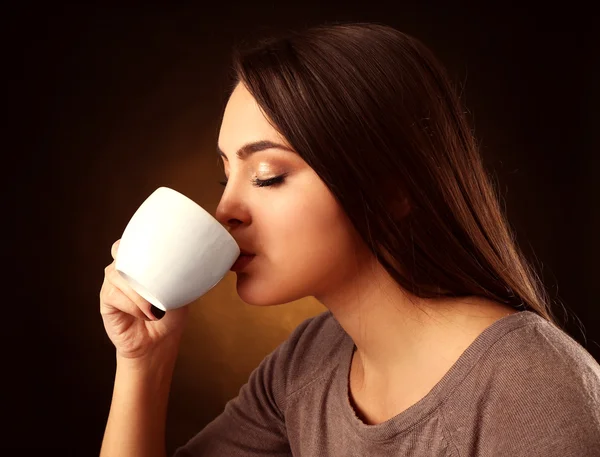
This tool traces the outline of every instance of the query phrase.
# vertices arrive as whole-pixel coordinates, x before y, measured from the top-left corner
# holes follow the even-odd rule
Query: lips
[[[236,261],[232,266],[230,270],[235,272],[240,271],[247,267],[247,266],[256,256],[253,254],[245,254],[241,251],[240,255]]]

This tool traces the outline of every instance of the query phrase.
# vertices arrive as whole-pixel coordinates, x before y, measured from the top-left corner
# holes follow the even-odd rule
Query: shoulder
[[[467,384],[478,392],[474,419],[486,424],[482,428],[486,448],[495,449],[501,453],[510,453],[514,456],[525,455],[566,456],[577,455],[600,455],[600,366],[587,351],[565,332],[539,316],[534,316],[524,325],[507,332],[491,346],[470,375],[471,379]]]
[[[524,381],[513,386],[516,393],[548,392],[563,389],[571,395],[579,396],[596,395],[600,394],[600,366],[590,354],[581,345],[565,332],[543,318],[536,316],[525,324],[509,332],[497,341],[488,351],[487,359],[496,365],[496,382],[503,382],[518,379]]]

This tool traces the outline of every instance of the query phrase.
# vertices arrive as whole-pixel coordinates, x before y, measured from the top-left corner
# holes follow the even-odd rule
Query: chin
[[[265,307],[278,305],[290,302],[301,298],[308,295],[303,295],[293,294],[286,290],[280,282],[276,287],[273,282],[262,281],[254,279],[251,275],[241,272],[237,272],[236,289],[240,299],[248,305]]]

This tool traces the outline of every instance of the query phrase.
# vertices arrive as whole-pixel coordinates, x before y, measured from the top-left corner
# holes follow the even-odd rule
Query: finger
[[[113,259],[116,259],[116,257],[120,243],[121,240],[120,239],[113,243],[113,244],[111,248],[111,255]]]
[[[130,315],[138,319],[144,320],[148,320],[147,316],[142,311],[133,301],[118,288],[113,285],[105,278],[105,280],[100,293],[100,310],[101,314],[110,314],[112,310],[116,309],[120,312]]]
[[[151,311],[151,303],[138,294],[130,285],[126,279],[115,269],[115,261],[106,268],[105,274],[107,281],[117,288],[135,304],[148,319],[153,320],[157,320]]]

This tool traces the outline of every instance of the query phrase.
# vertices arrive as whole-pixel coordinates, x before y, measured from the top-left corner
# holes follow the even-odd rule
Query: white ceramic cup
[[[133,215],[122,235],[116,259],[116,269],[128,282],[136,292],[159,309],[165,311],[185,306],[201,296],[218,284],[240,255],[240,248],[227,230],[211,215],[199,205],[181,193],[166,187],[160,187],[145,200]]]

